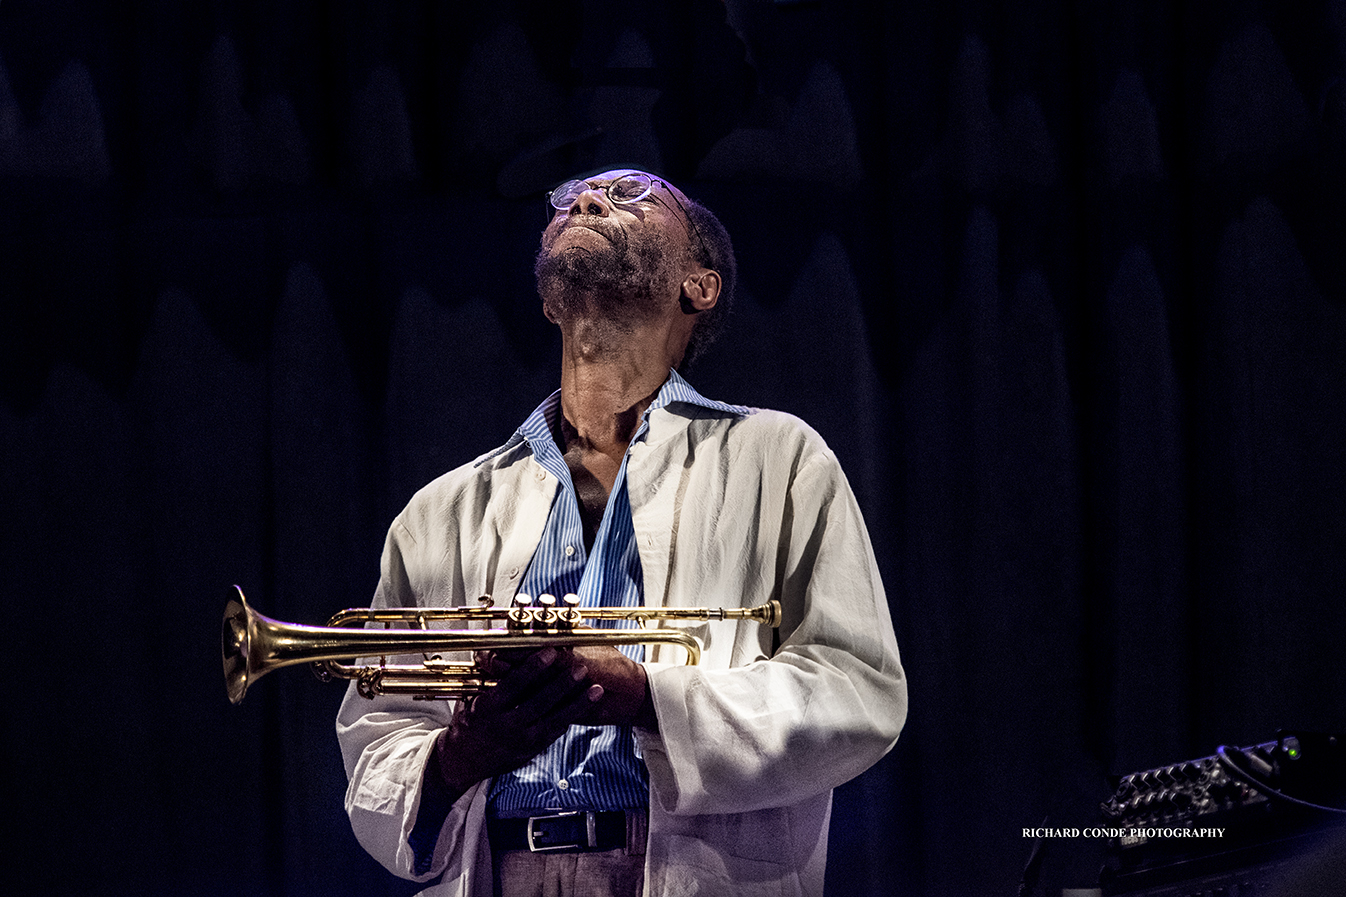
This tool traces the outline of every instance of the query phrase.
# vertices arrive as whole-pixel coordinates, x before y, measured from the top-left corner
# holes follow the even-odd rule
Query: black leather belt
[[[488,819],[488,832],[492,849],[497,851],[516,850],[529,850],[534,852],[557,851],[599,851],[626,848],[628,839],[627,811],[573,811],[521,818]]]

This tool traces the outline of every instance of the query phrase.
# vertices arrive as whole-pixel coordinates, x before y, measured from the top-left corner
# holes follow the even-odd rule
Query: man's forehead
[[[596,185],[605,184],[627,175],[642,175],[654,179],[663,180],[647,172],[637,169],[614,169],[589,176],[581,179],[588,183]]]

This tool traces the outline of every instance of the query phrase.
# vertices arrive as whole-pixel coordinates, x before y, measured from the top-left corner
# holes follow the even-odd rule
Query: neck
[[[653,401],[676,360],[667,349],[667,335],[659,333],[659,328],[637,327],[627,333],[597,332],[581,323],[562,327],[561,405],[565,422],[564,433],[567,448],[576,447],[611,454],[624,453],[640,422],[641,416]]]

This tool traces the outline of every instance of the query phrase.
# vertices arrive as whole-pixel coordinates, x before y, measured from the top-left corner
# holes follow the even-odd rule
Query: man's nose
[[[568,211],[568,215],[590,215],[602,217],[607,217],[609,212],[604,191],[597,188],[590,188],[581,192],[572,203]]]

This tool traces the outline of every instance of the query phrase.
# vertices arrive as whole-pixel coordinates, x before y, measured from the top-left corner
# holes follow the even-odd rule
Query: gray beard
[[[535,274],[544,309],[550,319],[559,324],[569,320],[587,319],[617,333],[629,332],[657,315],[657,292],[671,279],[669,262],[663,240],[655,234],[643,234],[629,241],[621,240],[622,232],[614,229],[611,236],[620,241],[595,250],[572,248],[555,255],[550,254],[545,244],[535,259]]]

